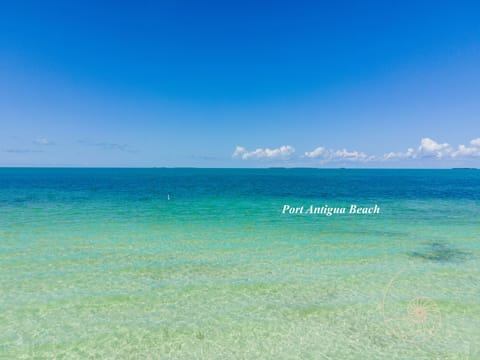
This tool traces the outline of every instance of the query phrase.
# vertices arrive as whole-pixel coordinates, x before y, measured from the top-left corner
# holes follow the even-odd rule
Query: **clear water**
[[[74,359],[480,359],[480,171],[469,170],[167,169],[0,169],[0,359],[62,358]],[[368,206],[377,204],[382,208],[379,215],[281,215],[282,206],[348,206],[352,203]]]

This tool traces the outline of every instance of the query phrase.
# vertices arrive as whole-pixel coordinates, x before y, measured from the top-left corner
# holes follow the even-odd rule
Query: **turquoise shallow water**
[[[54,358],[159,359],[480,359],[480,170],[454,170],[180,169],[0,169],[0,359]],[[361,206],[380,205],[380,215],[282,215],[283,205],[348,207],[352,202]]]

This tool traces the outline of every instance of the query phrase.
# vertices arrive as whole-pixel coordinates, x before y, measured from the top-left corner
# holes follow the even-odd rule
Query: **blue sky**
[[[398,2],[376,1],[169,1],[107,2],[14,1],[0,4],[0,166],[187,166],[210,167],[307,166],[335,167],[429,167],[480,166],[480,4],[474,1],[406,1]]]

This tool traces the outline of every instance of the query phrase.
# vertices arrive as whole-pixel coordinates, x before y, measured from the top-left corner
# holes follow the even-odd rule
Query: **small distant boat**
[[[167,194],[167,200],[170,201],[171,199],[171,198],[170,194]]]

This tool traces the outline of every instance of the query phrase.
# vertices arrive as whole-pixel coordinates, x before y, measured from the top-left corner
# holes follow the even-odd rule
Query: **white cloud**
[[[440,159],[449,159],[473,157],[480,157],[480,138],[474,139],[470,141],[470,146],[459,145],[457,150],[455,151],[449,143],[439,143],[429,138],[423,138],[416,152],[413,148],[409,148],[406,152],[391,152],[383,155],[384,160],[414,159],[429,157]]]
[[[46,138],[42,137],[36,139],[32,142],[38,145],[51,145],[55,144]]]
[[[349,151],[345,149],[341,149],[343,150],[338,150],[331,153],[330,155],[330,159],[335,160],[359,161],[370,161],[374,159],[374,157],[372,156],[368,156],[366,153],[357,151]]]
[[[476,147],[480,147],[480,138],[477,138],[470,141],[471,146],[472,145]]]
[[[238,157],[242,157],[243,155],[243,154],[247,153],[247,151],[244,147],[238,146],[237,146],[233,154],[232,153],[232,157],[236,158]]]
[[[390,152],[383,155],[383,160],[405,160],[422,158],[431,157],[440,159],[441,158],[451,157],[453,153],[453,148],[447,143],[439,143],[434,140],[430,138],[426,137],[421,139],[420,144],[416,150],[412,148],[408,148],[406,152]]]
[[[480,157],[480,138],[478,138],[470,141],[471,146],[459,145],[458,150],[451,155],[455,158],[460,157]]]
[[[447,143],[438,143],[430,138],[422,138],[421,143],[418,149],[418,157],[432,157],[443,158],[450,155],[452,152],[452,147]]]
[[[375,160],[374,156],[367,155],[366,153],[357,151],[349,151],[345,148],[340,150],[329,150],[323,147],[318,147],[313,150],[308,152],[305,152],[304,156],[311,159],[320,159],[325,162],[332,161],[357,161],[362,162]]]
[[[413,148],[409,148],[406,152],[391,152],[383,155],[384,160],[388,160],[405,159],[411,159],[415,157],[416,156],[415,152]]]
[[[258,148],[253,151],[248,151],[243,147],[237,146],[232,156],[232,157],[236,158],[240,158],[244,160],[253,159],[288,159],[296,151],[293,147],[289,145],[285,145],[275,149],[264,148]]]
[[[415,161],[424,158],[441,159],[446,160],[448,159],[453,160],[457,158],[480,158],[480,138],[476,138],[470,141],[468,145],[459,145],[457,151],[448,143],[440,143],[430,138],[426,137],[421,139],[420,144],[417,148],[409,148],[404,152],[390,152],[386,153],[382,156],[370,155],[361,151],[350,151],[345,148],[339,150],[327,149],[321,146],[317,147],[313,150],[304,152],[302,156],[293,157],[295,150],[292,146],[282,146],[276,149],[260,148],[250,151],[238,145],[231,157],[245,160],[250,159],[276,159],[289,160],[302,158],[311,161],[316,160],[315,163],[342,162],[346,161],[353,162],[361,162],[384,161],[407,160]]]
[[[323,156],[327,153],[327,150],[323,147],[318,147],[312,151],[308,152],[305,152],[305,157],[312,158],[317,158]]]

